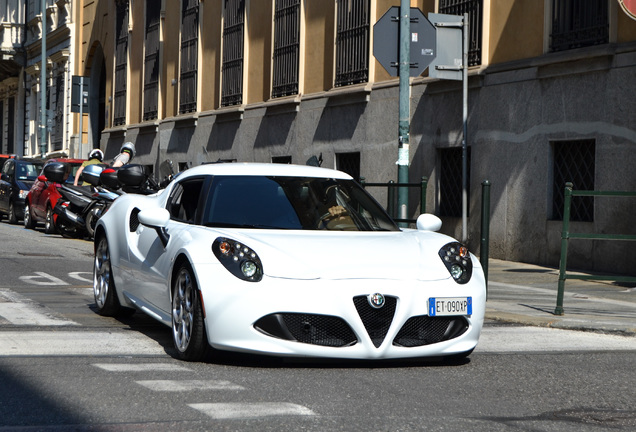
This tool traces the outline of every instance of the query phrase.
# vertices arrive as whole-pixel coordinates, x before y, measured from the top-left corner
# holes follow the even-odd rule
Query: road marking
[[[0,331],[0,356],[68,356],[133,355],[156,355],[167,356],[165,349],[156,341],[140,333],[117,331],[98,332],[92,331]]]
[[[62,280],[44,272],[35,272],[35,275],[24,276],[20,276],[19,279],[24,282],[30,284],[36,285],[57,286],[65,286],[69,284]]]
[[[153,391],[170,392],[175,392],[199,390],[244,390],[244,387],[232,383],[228,381],[218,380],[146,380],[142,381],[135,381],[139,384]]]
[[[243,419],[260,418],[270,416],[287,416],[291,415],[308,416],[315,416],[316,414],[308,408],[297,404],[280,402],[264,402],[262,403],[209,403],[189,404],[190,407],[195,409],[214,419],[222,420],[223,419]]]
[[[509,326],[496,327],[484,327],[481,334],[475,353],[502,352],[515,352],[592,351],[636,351],[636,337],[605,334],[599,333],[540,327],[523,327]]]
[[[71,272],[67,274],[70,278],[78,280],[84,282],[93,284],[92,276],[92,272]],[[82,275],[89,275],[89,277],[88,278],[80,276]]]
[[[52,311],[13,291],[9,290],[0,290],[0,316],[10,324],[23,326],[27,325],[40,326],[63,326],[78,325],[76,322],[57,315]]]
[[[174,371],[185,371],[192,372],[192,370],[184,366],[176,364],[155,363],[123,364],[99,363],[95,363],[93,366],[112,372],[146,372],[150,371],[152,372],[167,371],[171,372]]]

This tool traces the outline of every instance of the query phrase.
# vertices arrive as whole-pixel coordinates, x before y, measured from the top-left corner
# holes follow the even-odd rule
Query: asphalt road
[[[102,317],[94,313],[91,287],[92,243],[80,240],[69,240],[5,223],[0,223],[0,431],[160,431],[243,431],[429,431],[583,431],[636,430],[636,338],[596,333],[486,323],[478,349],[462,364],[427,362],[359,363],[298,361],[240,355],[220,355],[204,363],[186,363],[173,359],[170,330],[139,313],[122,320]]]

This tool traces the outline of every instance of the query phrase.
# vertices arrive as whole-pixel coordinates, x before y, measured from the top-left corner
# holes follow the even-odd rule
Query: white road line
[[[114,355],[167,355],[163,347],[157,342],[140,333],[113,331],[104,332],[86,331],[0,331],[0,356],[41,356],[54,355],[67,356]]]
[[[315,416],[316,414],[310,409],[303,406],[291,403],[277,402],[267,402],[263,403],[209,403],[189,404],[190,407],[195,409],[214,419],[222,420],[225,419],[241,419],[260,418],[270,416],[288,416],[292,415],[307,416]]]
[[[166,371],[170,372],[175,371],[186,371],[191,372],[192,370],[186,367],[176,364],[154,363],[123,364],[95,363],[94,366],[110,372],[145,372],[149,371],[153,372]]]
[[[17,293],[10,290],[0,290],[0,317],[14,325],[56,326],[63,326],[78,325],[78,323],[60,316],[48,309]]]
[[[228,381],[218,380],[144,380],[135,382],[153,391],[166,392],[181,392],[197,390],[244,390],[244,387],[232,383]]]
[[[567,351],[571,352],[578,351],[636,351],[636,337],[603,334],[599,333],[539,327],[485,327],[482,332],[475,353],[500,352],[562,352]]]

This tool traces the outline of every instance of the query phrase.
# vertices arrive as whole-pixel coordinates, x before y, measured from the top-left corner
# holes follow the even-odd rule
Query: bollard
[[[428,179],[425,175],[421,178],[421,182],[420,189],[421,187],[420,196],[420,213],[423,214],[426,212],[426,196]]]
[[[481,208],[482,212],[481,217],[481,233],[480,256],[480,261],[484,272],[486,285],[486,294],[488,294],[488,274],[489,242],[490,212],[490,183],[487,179],[482,182],[482,201]]]
[[[555,315],[564,315],[563,305],[564,289],[566,276],[567,254],[569,235],[569,222],[570,216],[573,185],[571,182],[567,182],[565,186],[564,202],[563,227],[561,237],[561,250],[559,274],[557,298],[557,304],[555,310]]]
[[[387,211],[392,218],[396,218],[395,207],[395,187],[391,187],[395,183],[392,179],[388,182],[387,199]]]

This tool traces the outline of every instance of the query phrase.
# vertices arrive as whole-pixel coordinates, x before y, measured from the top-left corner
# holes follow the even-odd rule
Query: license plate
[[[443,316],[472,315],[472,297],[460,297],[456,298],[429,298],[429,316]]]

